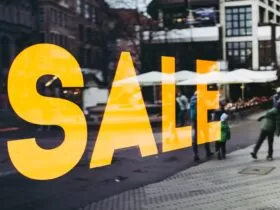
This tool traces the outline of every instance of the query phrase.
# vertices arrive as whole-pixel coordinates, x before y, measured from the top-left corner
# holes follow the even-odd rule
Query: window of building
[[[39,12],[40,18],[40,22],[44,22],[45,12],[44,13],[44,8],[40,8]]]
[[[79,27],[79,37],[80,41],[84,41],[84,26],[80,24]]]
[[[259,21],[260,23],[264,23],[265,21],[265,9],[263,7],[259,7]]]
[[[89,5],[87,4],[85,4],[85,18],[87,19],[91,18],[90,17]]]
[[[76,10],[78,14],[81,14],[82,10],[81,11],[82,4],[81,0],[76,0]]]
[[[63,40],[63,36],[61,35],[59,35],[59,44],[60,46],[64,46]]]
[[[84,49],[85,48],[81,47],[79,49],[79,60],[80,66],[82,66],[83,67],[85,62],[84,61]]]
[[[50,35],[50,43],[55,44],[55,36],[52,32]]]
[[[3,68],[8,68],[10,67],[11,55],[11,43],[9,38],[5,36],[0,38],[1,42],[0,44],[2,52],[3,52],[1,58],[2,56],[2,62],[0,62],[0,65],[1,63]]]
[[[54,23],[57,24],[58,24],[58,13],[55,9],[54,11]]]
[[[63,16],[61,10],[59,13],[59,22],[58,22],[61,27],[63,24],[62,25],[63,21]]]
[[[91,49],[87,49],[86,52],[86,63],[87,67],[91,67],[92,53]]]
[[[260,66],[267,66],[271,65],[272,61],[271,58],[273,57],[272,54],[271,48],[272,50],[272,44],[270,40],[268,41],[259,41],[259,61]]]
[[[273,12],[269,12],[269,21],[274,21],[274,13]]]
[[[87,38],[87,41],[92,41],[92,29],[91,28],[87,28],[87,36],[86,34]]]
[[[68,18],[67,14],[64,14],[64,26],[68,27],[66,26],[68,26]]]
[[[40,42],[43,43],[45,42],[45,34],[44,33],[40,33]]]
[[[55,23],[55,13],[53,7],[51,10],[51,19],[52,23]]]
[[[252,34],[252,15],[251,6],[244,6],[242,7],[230,7],[226,8],[226,35],[229,36],[251,36]]]
[[[92,22],[94,22],[95,24],[96,20],[96,8],[94,7],[92,7],[92,12],[91,14]]]
[[[227,59],[229,63],[229,67],[233,69],[234,68],[251,68],[252,66],[252,42],[228,42],[227,45]]]

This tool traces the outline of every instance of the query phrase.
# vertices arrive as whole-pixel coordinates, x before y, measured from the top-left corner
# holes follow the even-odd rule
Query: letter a
[[[147,156],[154,155],[158,153],[155,141],[147,112],[139,84],[137,80],[136,74],[130,54],[127,52],[123,52],[120,59],[113,84],[103,118],[100,130],[97,138],[90,165],[90,168],[95,168],[105,166],[111,164],[114,152],[116,150],[124,148],[139,146],[142,157]]]

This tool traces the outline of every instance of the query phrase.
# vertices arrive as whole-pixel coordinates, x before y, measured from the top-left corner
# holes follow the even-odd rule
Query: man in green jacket
[[[278,101],[275,107],[271,109],[263,116],[258,119],[258,121],[263,121],[262,127],[261,128],[261,132],[258,140],[252,153],[251,154],[252,158],[257,159],[257,154],[262,144],[267,137],[268,141],[268,153],[267,160],[272,161],[273,159],[273,147],[274,135],[280,136],[280,101]]]

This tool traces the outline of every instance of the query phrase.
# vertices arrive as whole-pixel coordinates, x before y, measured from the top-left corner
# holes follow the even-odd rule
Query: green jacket
[[[278,136],[280,133],[280,113],[276,108],[272,108],[263,116],[258,119],[259,121],[263,121],[262,124],[261,129],[266,131],[276,133]]]
[[[229,140],[230,140],[231,136],[231,133],[230,128],[228,122],[221,122],[221,137],[220,142],[225,142]]]

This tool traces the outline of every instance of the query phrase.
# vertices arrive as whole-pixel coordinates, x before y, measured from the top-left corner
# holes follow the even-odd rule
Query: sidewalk
[[[223,210],[227,209],[242,210],[280,209],[280,203],[279,199],[280,193],[280,150],[279,143],[280,139],[275,139],[275,159],[272,163],[265,160],[267,153],[267,143],[265,142],[259,154],[259,160],[255,161],[249,155],[252,150],[253,145],[245,149],[236,151],[228,155],[228,159],[223,161],[213,160],[189,169],[175,175],[161,182],[126,192],[112,197],[96,203],[91,204],[79,210],[106,210],[110,209],[123,210],[128,210],[132,209],[139,210],[147,210],[160,209],[171,210],[179,209],[202,210]],[[240,174],[240,172],[247,168],[247,172],[255,174]],[[263,176],[267,172],[268,174]]]

